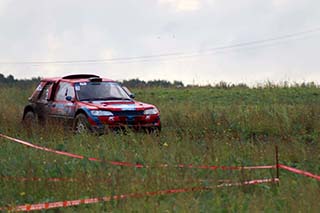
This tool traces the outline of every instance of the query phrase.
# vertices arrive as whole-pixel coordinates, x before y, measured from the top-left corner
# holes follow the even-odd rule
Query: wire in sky
[[[214,54],[223,51],[253,46],[260,45],[266,45],[270,43],[278,41],[282,41],[290,39],[295,38],[309,34],[320,32],[320,27],[312,29],[283,35],[280,36],[257,40],[220,46],[204,49],[200,51],[186,52],[175,52],[160,54],[150,55],[146,55],[130,57],[123,57],[100,59],[96,59],[74,60],[65,60],[43,61],[20,61],[4,62],[0,62],[0,65],[33,65],[56,64],[62,64],[60,65],[69,64],[84,64],[91,63],[95,64],[102,63],[125,63],[140,62],[159,61],[169,59],[174,59],[196,57],[206,55]]]

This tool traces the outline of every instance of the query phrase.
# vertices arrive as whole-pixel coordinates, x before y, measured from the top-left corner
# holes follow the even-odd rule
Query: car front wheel
[[[73,128],[76,134],[79,134],[88,133],[92,132],[92,130],[91,126],[88,121],[87,116],[82,113],[78,114],[75,118]]]

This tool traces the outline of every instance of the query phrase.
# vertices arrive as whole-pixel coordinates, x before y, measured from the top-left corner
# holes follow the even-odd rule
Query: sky
[[[91,73],[117,80],[126,80],[136,78],[143,80],[178,80],[188,84],[214,84],[220,82],[256,84],[268,82],[320,82],[319,56],[320,44],[320,1],[316,0],[184,0],[36,0],[21,1],[15,0],[0,0],[0,72],[6,76],[10,74],[19,79],[35,77],[53,77],[81,73]]]

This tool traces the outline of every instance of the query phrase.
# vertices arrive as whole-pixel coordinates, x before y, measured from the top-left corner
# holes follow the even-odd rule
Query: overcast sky
[[[0,72],[6,76],[12,73],[16,78],[47,77],[79,73],[92,73],[118,80],[137,78],[144,80],[160,79],[173,80],[180,80],[187,84],[193,83],[200,84],[215,83],[221,81],[237,83],[242,82],[254,84],[270,81],[276,82],[287,81],[294,82],[311,81],[320,82],[320,23],[320,0],[153,0],[30,0],[26,1],[10,0],[0,0]],[[284,38],[265,42],[258,42],[247,46],[247,42],[261,41],[279,37]],[[40,62],[71,62],[72,63],[37,63]],[[18,64],[21,62],[35,62],[30,64]],[[94,63],[84,63],[88,60],[94,60]],[[220,47],[229,47],[222,50],[216,51]],[[137,60],[132,58],[143,56]]]

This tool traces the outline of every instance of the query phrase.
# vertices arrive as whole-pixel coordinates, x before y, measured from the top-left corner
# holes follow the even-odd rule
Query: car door
[[[37,94],[33,94],[32,99],[36,100],[35,101],[35,112],[36,112],[40,122],[45,122],[47,119],[49,112],[49,107],[48,109],[49,103],[49,101],[52,90],[54,83],[55,82],[41,82],[40,86],[39,84],[37,91],[38,89],[40,91],[37,97]]]
[[[56,89],[56,93],[53,100],[50,104],[50,116],[57,119],[68,120],[73,119],[75,111],[75,92],[72,83],[66,82],[59,82],[59,83]]]

